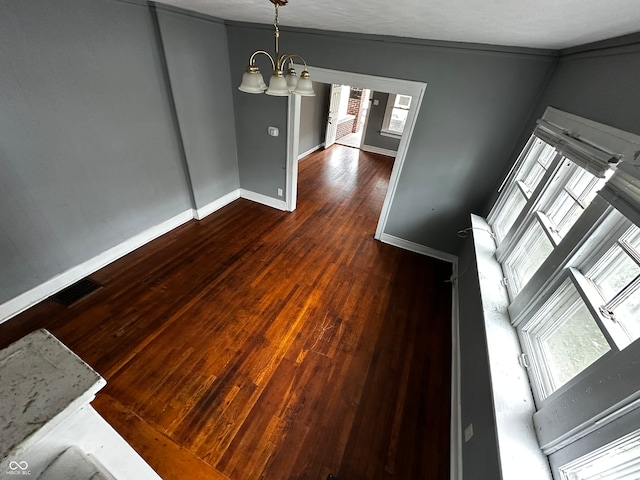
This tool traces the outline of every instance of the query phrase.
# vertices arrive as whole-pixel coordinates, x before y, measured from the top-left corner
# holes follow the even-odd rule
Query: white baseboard
[[[240,189],[236,189],[220,198],[194,211],[193,216],[196,220],[201,220],[207,216],[222,208],[232,202],[240,198]]]
[[[65,271],[29,290],[0,305],[0,323],[4,322],[43,300],[71,285],[160,236],[195,218],[199,220],[241,197],[259,203],[284,211],[286,206],[285,202],[257,193],[242,189],[237,189],[197,210],[190,209],[140,233],[105,251],[88,260]]]
[[[325,143],[323,141],[322,143],[298,155],[298,161],[302,160],[303,158],[320,149],[324,147]]]
[[[367,145],[363,145],[359,148],[364,151],[372,153],[375,153],[388,156],[395,157],[397,156],[397,151],[385,149],[383,148]]]
[[[394,236],[389,234],[383,233],[380,238],[381,242],[388,244],[410,251],[452,263],[457,266],[458,256],[444,252]]]
[[[283,200],[278,200],[274,198],[258,193],[243,189],[240,189],[240,197],[249,200],[271,207],[279,210],[286,211],[286,202]]]
[[[67,287],[160,236],[193,219],[193,210],[188,210],[160,224],[150,228],[90,259],[52,278],[24,293],[0,305],[0,323],[6,321],[30,307]]]
[[[450,480],[462,480],[462,454],[461,421],[460,376],[459,318],[458,287],[456,281],[452,281],[452,324],[451,381],[451,410],[450,433]],[[458,275],[458,256],[427,247],[423,245],[384,233],[380,236],[380,241],[403,249],[452,263],[452,272],[451,279],[456,279]]]

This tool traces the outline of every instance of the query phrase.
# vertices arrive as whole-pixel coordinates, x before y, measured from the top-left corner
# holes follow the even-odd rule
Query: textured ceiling
[[[635,32],[640,30],[640,0],[385,0],[290,0],[288,5],[280,9],[280,26],[289,26],[416,38],[550,49],[561,49]],[[273,5],[267,0],[161,0],[166,4],[228,20],[262,23],[271,23],[273,19]]]

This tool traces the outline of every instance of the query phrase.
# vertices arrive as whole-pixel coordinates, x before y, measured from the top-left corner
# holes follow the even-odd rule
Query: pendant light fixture
[[[275,56],[271,56],[266,50],[257,50],[250,57],[249,64],[244,72],[241,84],[238,88],[243,92],[257,94],[264,93],[275,96],[286,96],[291,93],[303,96],[315,96],[306,62],[301,56],[294,54],[279,54],[279,35],[280,37],[278,11],[279,7],[287,4],[289,0],[269,0],[275,7],[274,33],[275,37]],[[261,73],[255,63],[255,59],[258,54],[264,54],[271,60],[273,71],[267,88]],[[293,59],[300,59],[305,66],[298,79],[294,67]],[[288,69],[285,76],[282,72],[288,62]]]

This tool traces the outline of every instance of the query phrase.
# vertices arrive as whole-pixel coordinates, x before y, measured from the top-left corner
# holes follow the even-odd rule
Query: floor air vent
[[[53,296],[56,301],[67,307],[70,307],[89,295],[102,287],[102,285],[87,277],[62,290]]]

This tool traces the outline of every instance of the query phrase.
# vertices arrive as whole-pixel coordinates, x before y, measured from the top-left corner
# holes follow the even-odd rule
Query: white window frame
[[[543,174],[536,184],[531,186],[525,184],[522,180],[527,178],[543,152],[544,148],[547,144],[542,140],[532,135],[523,150],[507,178],[498,190],[499,193],[506,189],[500,196],[494,209],[495,214],[491,222],[494,225],[498,224],[502,218],[502,213],[511,208],[513,204],[512,200],[512,195],[517,192],[525,198],[525,205],[521,211],[521,213],[527,209],[527,203],[531,201],[533,197],[541,193],[535,189],[543,183],[548,172],[556,167],[555,161],[560,157],[554,152],[553,157],[549,162],[546,168],[546,174]],[[518,222],[517,216],[515,220],[506,231],[494,228],[494,232],[499,243],[503,241],[506,235],[513,225]]]
[[[630,478],[630,474],[636,478],[640,477],[640,430],[636,431],[582,456],[564,465],[559,468],[560,480],[567,480],[587,478],[589,480],[614,480],[622,478]],[[585,478],[585,474],[590,475]]]
[[[621,212],[630,221],[640,226],[640,137],[548,107],[536,130],[500,189],[500,195],[488,217],[489,224],[494,225],[514,188],[521,188],[517,182],[528,152],[537,137],[554,146],[559,154],[534,191],[509,231],[496,234],[496,258],[504,263],[532,222],[544,220],[535,212],[554,201],[558,188],[547,184],[561,161],[559,157],[565,156],[600,178],[615,164],[615,172],[563,238],[555,241],[553,251],[538,269],[528,283],[516,292],[512,292],[508,309],[513,326],[521,332],[527,329],[536,312],[554,293],[562,281],[571,281],[607,339],[611,350],[553,393],[540,395],[540,379],[531,381],[536,398],[537,410],[534,419],[540,445],[545,454],[550,455],[588,435],[604,425],[615,425],[618,419],[640,406],[640,375],[634,361],[640,356],[640,339],[625,348],[614,322],[599,310],[602,299],[595,287],[583,274],[617,239],[622,227],[615,222],[613,211]],[[525,353],[535,354],[530,344],[520,336]]]
[[[592,310],[590,302],[585,297],[585,292],[580,286],[575,270],[568,270],[562,277],[555,287],[553,293],[534,316],[525,323],[521,325],[518,331],[524,351],[531,360],[530,375],[536,380],[531,383],[539,405],[545,399],[561,388],[555,386],[552,373],[545,359],[545,353],[542,347],[542,340],[562,322],[564,316],[572,307],[566,308],[566,303],[573,305],[576,301],[581,301],[586,305],[587,309]],[[611,350],[606,355],[616,348],[605,333],[605,338]],[[563,311],[562,315],[556,313],[559,308]],[[575,295],[569,294],[573,290]],[[580,373],[574,377],[578,377]]]
[[[568,185],[575,175],[579,174],[582,167],[558,152],[550,163],[549,167],[530,196],[522,211],[507,234],[503,236],[502,242],[498,239],[499,245],[496,254],[498,260],[502,263],[510,297],[513,301],[525,285],[519,278],[517,266],[524,255],[528,255],[524,242],[528,234],[536,225],[540,227],[554,250],[562,240],[559,231],[565,218],[557,225],[553,225],[550,219],[544,212],[551,209],[560,195],[566,192],[571,196],[568,190]],[[582,196],[578,199],[574,198],[584,209],[585,205]],[[506,208],[507,204],[497,209],[494,217],[498,216],[501,208]],[[514,181],[515,187],[522,189],[519,181]],[[495,222],[490,220],[491,225]]]
[[[391,130],[390,127],[393,111],[396,108],[405,110],[409,112],[412,99],[412,96],[397,94],[388,94],[388,96],[382,126],[380,133],[384,136],[388,136],[400,139],[404,131],[404,124],[402,131]],[[396,105],[396,100],[398,97],[403,98],[407,98],[408,102],[406,106],[400,105]]]

